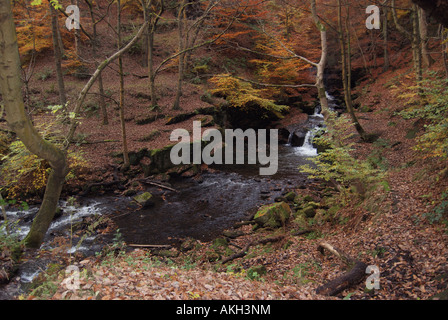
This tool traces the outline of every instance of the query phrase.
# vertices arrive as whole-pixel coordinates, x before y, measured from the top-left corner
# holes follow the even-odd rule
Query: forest
[[[447,300],[448,295],[448,1],[409,0],[0,0],[0,300]],[[193,312],[184,306],[180,313]]]

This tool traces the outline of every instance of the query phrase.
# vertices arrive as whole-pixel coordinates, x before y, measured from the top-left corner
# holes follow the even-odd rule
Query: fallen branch
[[[244,249],[239,252],[236,253],[222,260],[221,263],[224,264],[233,260],[236,259],[243,257],[246,255],[249,249],[252,244],[252,242],[249,242],[244,248]]]
[[[170,187],[154,182],[146,179],[138,179],[137,181],[141,182],[155,186],[172,191],[178,193],[179,191]]]
[[[331,281],[330,281],[316,289],[316,293],[329,296],[334,296],[349,288],[357,285],[363,280],[366,275],[366,271],[367,265],[349,256],[340,250],[336,248],[325,242],[321,242],[318,247],[318,249],[323,255],[325,250],[326,250],[338,257],[350,270],[339,277]]]
[[[246,246],[241,251],[234,254],[222,260],[221,263],[224,264],[235,259],[243,257],[247,254],[249,249],[252,245],[265,244],[272,242],[277,242],[282,240],[286,236],[281,235],[281,236],[263,239],[257,241],[253,241],[246,244]]]
[[[130,247],[139,248],[158,249],[170,249],[173,247],[170,245],[159,245],[141,244],[129,244],[126,246]]]
[[[304,230],[300,231],[296,231],[291,233],[292,236],[298,236],[311,233],[314,231],[312,230]]]

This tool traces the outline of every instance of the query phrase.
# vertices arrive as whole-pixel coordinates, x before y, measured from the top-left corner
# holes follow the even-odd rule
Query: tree
[[[407,38],[408,38],[412,45],[413,60],[417,83],[421,81],[423,77],[422,64],[422,57],[421,46],[420,31],[418,13],[418,9],[417,5],[413,5],[412,9],[410,9],[411,15],[410,20],[411,18],[412,32],[409,31],[400,24],[396,9],[396,5],[395,0],[392,0],[391,6],[392,8],[392,14],[395,25],[398,31],[399,31]]]
[[[184,74],[189,62],[193,50],[188,49],[195,47],[197,38],[206,18],[209,17],[212,11],[220,2],[220,0],[214,1],[207,1],[203,14],[195,19],[188,18],[188,9],[194,5],[195,1],[185,0],[181,0],[178,7],[178,16],[177,20],[178,24],[178,53],[178,79],[175,99],[172,110],[180,110],[180,99],[182,95],[182,85],[184,78]]]
[[[59,94],[59,103],[65,107],[67,101],[64,80],[62,70],[62,55],[63,57],[62,49],[63,51],[62,45],[62,41],[60,41],[59,27],[58,22],[58,14],[57,9],[60,5],[56,2],[49,1],[50,12],[51,16],[51,25],[53,42],[55,62],[57,79]]]
[[[421,52],[423,61],[426,67],[430,67],[434,62],[434,60],[431,56],[429,52],[428,45],[429,38],[428,35],[428,27],[427,16],[426,11],[422,8],[416,8],[418,16],[421,45]]]
[[[147,25],[147,30],[145,30],[144,45],[145,49],[147,53],[147,59],[148,73],[150,94],[151,98],[151,108],[157,108],[157,97],[156,93],[155,80],[157,72],[154,69],[154,35],[156,31],[157,25],[159,21],[161,16],[165,9],[164,0],[140,0],[142,7],[144,16],[144,20]]]
[[[342,4],[341,0],[338,0],[338,26],[339,42],[341,50],[341,69],[345,103],[355,127],[362,140],[366,141],[368,140],[368,136],[359,122],[355,113],[352,100],[351,83],[351,50],[350,29],[348,24],[350,16],[349,13],[349,7],[347,3],[345,3],[347,14],[346,12],[345,27],[344,29],[343,25],[342,8]]]
[[[128,168],[130,166],[130,162],[127,145],[126,128],[124,117],[124,99],[125,91],[124,86],[124,82],[123,63],[121,55],[118,59],[119,72],[120,82],[120,97],[119,101],[120,115],[120,119],[122,135],[122,142],[124,165],[123,163],[124,168]],[[122,46],[121,29],[121,15],[122,11],[121,0],[117,0],[117,32],[118,38],[117,40],[118,50],[120,50]]]
[[[2,71],[0,74],[0,89],[4,102],[6,114],[6,119],[11,129],[16,133],[19,138],[31,152],[48,161],[51,167],[51,172],[49,176],[43,200],[40,208],[33,222],[30,230],[24,241],[27,246],[35,248],[40,246],[57,209],[58,202],[62,188],[68,169],[65,153],[43,139],[35,129],[25,111],[22,93],[22,82],[20,76],[20,59],[17,42],[17,36],[14,23],[10,0],[0,0],[0,68]]]
[[[98,44],[97,33],[97,24],[103,20],[108,15],[110,6],[112,5],[113,1],[110,1],[108,4],[107,11],[102,17],[97,20],[95,17],[95,13],[93,9],[93,2],[90,0],[85,0],[86,4],[88,5],[92,24],[93,31],[92,33],[91,40],[92,52],[95,60],[97,56],[97,48]],[[104,126],[109,124],[107,112],[105,98],[104,87],[103,85],[102,72],[98,77],[99,102],[102,115],[102,122]],[[75,30],[75,32],[79,32],[79,30]],[[97,64],[94,66],[97,67]]]
[[[388,46],[389,28],[388,13],[389,15],[388,1],[390,0],[385,0],[383,4],[384,4],[383,13],[383,22],[382,26],[383,30],[382,29],[383,33],[384,55],[384,62],[383,71],[387,71],[388,70],[390,66],[390,62]]]
[[[175,100],[172,110],[181,110],[180,103],[180,99],[182,95],[182,85],[184,74],[184,66],[185,54],[184,50],[186,45],[184,30],[184,26],[186,22],[186,9],[189,2],[186,0],[181,0],[179,4],[178,15],[178,34],[179,50],[180,54],[178,58],[178,80]]]

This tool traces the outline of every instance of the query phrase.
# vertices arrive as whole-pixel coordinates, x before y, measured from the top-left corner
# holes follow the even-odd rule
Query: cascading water
[[[295,148],[298,155],[303,156],[311,157],[316,156],[318,155],[317,150],[314,146],[313,143],[314,133],[314,129],[308,131],[305,137],[303,146]]]

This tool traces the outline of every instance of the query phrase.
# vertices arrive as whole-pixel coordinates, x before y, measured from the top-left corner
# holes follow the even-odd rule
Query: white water
[[[311,131],[308,131],[305,137],[303,146],[295,148],[295,150],[296,154],[300,156],[313,157],[318,155],[317,149],[313,146],[313,144],[314,130],[309,130]]]

